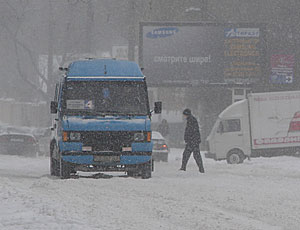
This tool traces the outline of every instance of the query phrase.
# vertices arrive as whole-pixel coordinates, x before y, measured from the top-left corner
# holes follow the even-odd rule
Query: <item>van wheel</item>
[[[227,163],[230,164],[239,164],[243,163],[243,162],[245,158],[245,157],[242,151],[237,150],[234,150],[230,151],[227,155]]]

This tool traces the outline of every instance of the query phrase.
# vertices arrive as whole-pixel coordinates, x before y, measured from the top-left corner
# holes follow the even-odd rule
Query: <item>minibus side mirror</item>
[[[155,102],[154,105],[154,110],[155,114],[161,114],[162,110],[162,102]]]

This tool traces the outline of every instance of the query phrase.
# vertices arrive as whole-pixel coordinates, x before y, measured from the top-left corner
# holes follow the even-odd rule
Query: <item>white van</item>
[[[252,156],[268,156],[288,154],[294,153],[300,151],[300,91],[291,91],[287,92],[277,92],[249,94],[247,99],[235,103],[226,108],[219,116],[210,134],[207,139],[209,149],[205,156],[217,160],[222,160],[226,159],[228,163],[233,164],[242,163],[245,158]]]

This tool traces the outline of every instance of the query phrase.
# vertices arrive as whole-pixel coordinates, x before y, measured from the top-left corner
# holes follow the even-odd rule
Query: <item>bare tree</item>
[[[0,21],[0,25],[6,32],[9,36],[10,40],[13,44],[15,56],[15,64],[19,79],[21,79],[25,83],[32,88],[32,90],[36,92],[45,100],[47,99],[47,95],[41,89],[36,82],[33,81],[33,78],[28,76],[27,71],[24,70],[24,65],[22,65],[23,61],[22,57],[23,55],[27,57],[29,62],[30,62],[35,74],[45,81],[48,81],[39,70],[38,67],[35,53],[26,43],[19,38],[19,34],[21,33],[21,29],[24,24],[25,19],[26,15],[29,11],[30,4],[28,0],[24,1],[19,0],[14,2],[8,0],[4,0],[1,5],[1,7],[5,12]]]

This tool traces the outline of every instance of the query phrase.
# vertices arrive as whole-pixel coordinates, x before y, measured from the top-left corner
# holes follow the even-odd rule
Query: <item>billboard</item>
[[[271,56],[271,73],[270,82],[273,84],[289,84],[293,83],[294,79],[294,73],[295,59],[294,55],[287,55],[277,54]]]
[[[170,83],[182,83],[186,84],[201,83],[207,84],[212,83],[259,83],[262,81],[263,69],[265,65],[264,30],[262,24],[230,24],[208,23],[167,23],[159,22],[157,23],[145,22],[140,24],[139,62],[140,66],[144,68],[144,74],[147,76],[148,82],[155,84]]]

